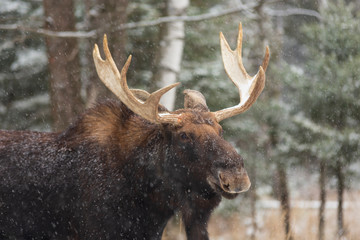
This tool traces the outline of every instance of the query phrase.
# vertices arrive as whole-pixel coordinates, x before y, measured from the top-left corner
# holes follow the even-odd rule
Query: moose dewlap
[[[101,80],[121,100],[103,102],[88,110],[68,129],[60,133],[46,133],[22,131],[0,131],[0,239],[160,239],[164,228],[169,218],[177,212],[181,213],[188,240],[208,239],[206,227],[211,211],[221,202],[221,197],[232,198],[249,189],[250,183],[242,158],[222,136],[222,128],[218,122],[248,110],[263,90],[265,83],[265,72],[269,58],[268,47],[263,62],[255,76],[248,76],[241,59],[242,29],[240,23],[237,47],[233,52],[222,34],[219,34],[224,67],[229,77],[239,90],[240,101],[238,105],[214,112],[209,111],[202,93],[192,90],[185,90],[184,108],[171,112],[159,104],[160,97],[178,84],[170,85],[150,94],[145,91],[127,88],[126,75],[130,62],[131,56],[121,71],[117,69],[108,48],[106,35],[103,44],[106,60],[100,57],[99,50],[96,44],[93,53],[96,69]]]

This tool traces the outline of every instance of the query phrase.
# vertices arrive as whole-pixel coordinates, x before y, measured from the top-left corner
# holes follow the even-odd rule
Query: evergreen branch
[[[322,135],[326,137],[334,139],[335,138],[339,139],[343,142],[346,138],[347,139],[353,142],[358,142],[356,143],[360,144],[360,134],[357,133],[352,131],[350,133],[347,131],[341,131],[334,128],[327,127],[316,123],[309,118],[306,117],[301,114],[296,114],[298,115],[293,116],[291,120],[295,123],[296,123],[305,128],[309,130],[313,133]]]
[[[294,122],[316,134],[320,134],[327,137],[332,138],[336,137],[338,138],[342,137],[342,136],[341,132],[334,130],[336,129],[331,129],[324,126],[320,125],[316,123],[310,119],[301,114],[296,114],[291,120]]]

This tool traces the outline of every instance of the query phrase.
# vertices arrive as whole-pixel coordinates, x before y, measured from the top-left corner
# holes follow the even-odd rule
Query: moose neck
[[[122,215],[122,222],[131,222],[138,225],[138,231],[144,232],[144,237],[152,235],[151,231],[156,231],[156,235],[161,233],[167,222],[174,212],[163,199],[169,200],[163,196],[164,192],[163,166],[161,162],[165,161],[167,147],[165,143],[162,126],[150,123],[133,113],[123,104],[113,101],[107,101],[87,111],[76,123],[60,136],[64,139],[68,147],[75,149],[85,149],[86,153],[80,154],[83,158],[82,164],[84,169],[81,177],[88,180],[87,186],[81,186],[86,195],[106,196],[112,204]],[[95,190],[93,182],[101,182],[107,189],[99,188]],[[137,222],[131,216],[136,216],[141,220]],[[140,209],[141,211],[134,213],[135,209]],[[104,211],[109,215],[114,213]],[[120,229],[126,226],[119,226]],[[118,189],[123,189],[120,193]],[[170,194],[167,190],[166,195]]]

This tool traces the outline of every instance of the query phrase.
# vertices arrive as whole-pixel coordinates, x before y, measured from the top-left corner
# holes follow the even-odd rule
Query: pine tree
[[[47,80],[47,64],[46,51],[43,40],[40,36],[10,31],[0,30],[0,39],[0,128],[5,129],[22,129],[45,130],[50,130],[49,122],[51,115],[49,112],[49,100]],[[2,0],[0,4],[0,20],[1,24],[21,24],[30,22],[34,27],[43,25],[41,20],[42,13],[42,6],[41,2],[35,1],[22,1]]]
[[[303,91],[295,93],[299,111],[294,119],[300,128],[306,129],[303,135],[300,146],[314,157],[320,160],[320,165],[326,159],[325,166],[321,166],[321,173],[328,169],[333,173],[337,180],[338,203],[337,230],[338,239],[347,233],[344,226],[343,197],[346,186],[349,164],[359,159],[359,140],[360,106],[358,98],[360,91],[359,69],[360,61],[360,36],[359,15],[354,9],[352,5],[340,0],[333,3],[329,2],[327,7],[322,9],[322,20],[318,23],[307,24],[303,31],[307,50],[307,60],[303,73],[298,74],[297,81],[289,82],[290,86],[297,89],[303,89]],[[319,227],[323,226],[323,221],[321,211]],[[322,229],[319,233],[319,239],[322,239]],[[320,183],[325,181],[320,178]],[[306,131],[309,136],[305,136]]]

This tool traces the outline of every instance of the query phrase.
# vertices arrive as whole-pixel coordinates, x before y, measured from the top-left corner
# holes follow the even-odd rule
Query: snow
[[[5,114],[6,112],[6,107],[0,103],[0,114]]]
[[[18,12],[19,14],[23,14],[27,13],[30,9],[30,3],[25,2],[21,1],[13,0],[1,0],[0,3],[0,14],[2,14],[10,12]]]
[[[48,103],[50,100],[50,98],[48,94],[46,93],[47,94],[38,95],[28,98],[24,100],[20,100],[13,103],[13,107],[19,110],[24,110],[28,109],[37,104],[39,104]],[[1,111],[1,105],[0,107],[0,113]]]
[[[43,67],[47,62],[47,57],[44,49],[36,49],[38,50],[28,48],[24,48],[26,49],[21,49],[16,52],[16,61],[13,62],[11,66],[11,70],[13,71],[17,71],[22,69],[25,67],[32,68],[35,73],[37,71],[33,69],[38,69]]]
[[[4,50],[6,50],[10,48],[13,48],[14,46],[14,42],[12,41],[6,40],[0,44],[0,53]]]

